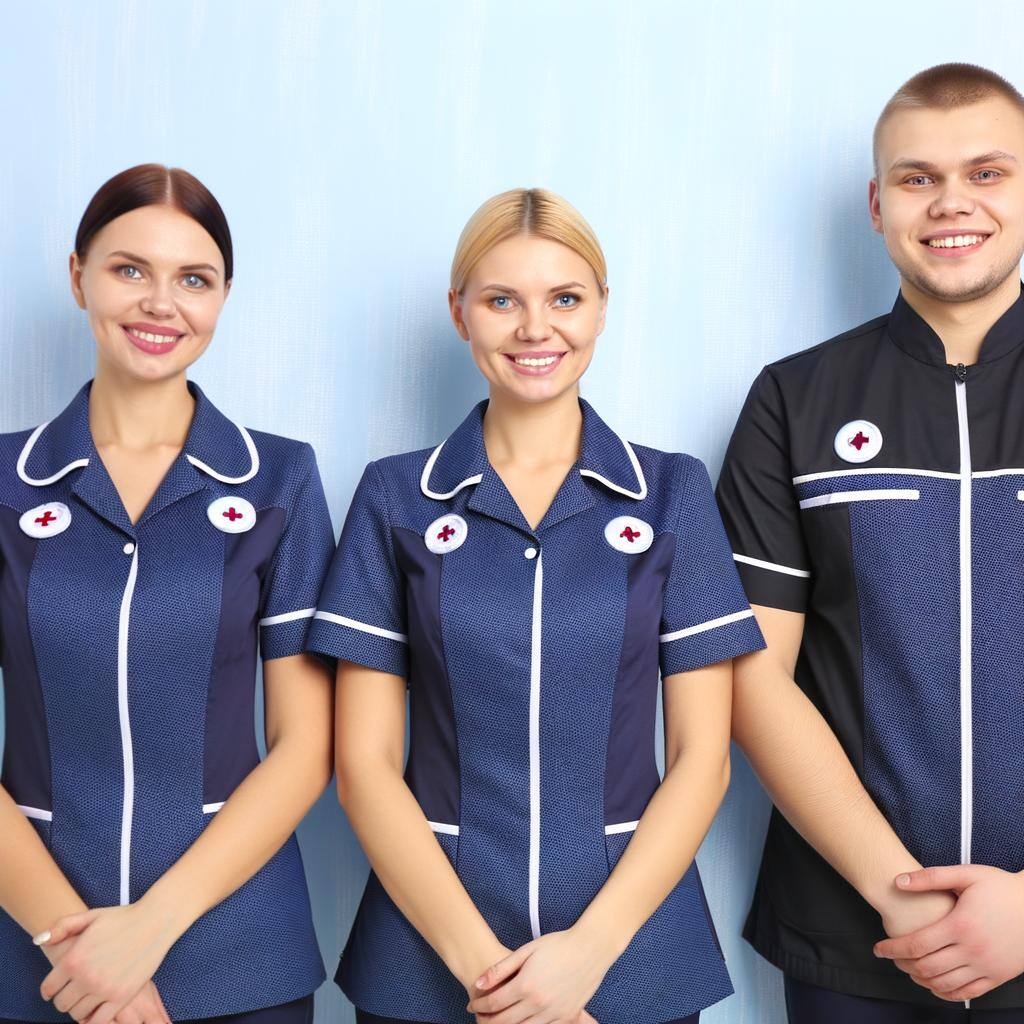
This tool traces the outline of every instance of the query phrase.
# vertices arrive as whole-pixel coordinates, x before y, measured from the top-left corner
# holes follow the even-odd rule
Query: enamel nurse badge
[[[883,440],[881,432],[873,423],[865,420],[854,420],[841,427],[835,436],[834,447],[836,454],[844,460],[853,463],[864,463],[877,456],[881,449]]]
[[[224,496],[213,501],[208,507],[207,513],[211,523],[218,529],[223,532],[235,534],[245,532],[252,529],[256,522],[256,513],[252,504],[244,498],[233,496]]]
[[[427,529],[424,536],[425,544],[430,551],[437,554],[443,554],[455,550],[463,544],[467,536],[468,528],[465,520],[457,514],[447,514],[433,521]]]
[[[652,527],[644,521],[632,516],[619,516],[609,521],[605,528],[605,538],[610,545],[617,550],[630,554],[640,553],[647,550],[652,544],[654,535]]]
[[[71,513],[69,507],[60,502],[51,502],[38,506],[26,512],[20,517],[19,525],[23,532],[34,538],[46,538],[63,532],[69,527],[71,520]]]

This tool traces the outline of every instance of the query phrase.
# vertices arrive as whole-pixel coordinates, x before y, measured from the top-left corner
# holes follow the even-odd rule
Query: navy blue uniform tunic
[[[755,383],[736,427],[722,470],[718,497],[746,591],[753,602],[806,615],[795,679],[827,719],[872,797],[910,852],[926,866],[972,862],[1018,872],[1024,868],[1024,435],[1019,402],[1024,389],[1024,296],[989,329],[975,365],[948,367],[941,339],[901,296],[890,313],[765,368]],[[874,958],[871,947],[884,933],[878,916],[776,811],[772,818],[746,935],[767,958],[800,982],[861,996],[938,1004],[938,1000],[888,961]],[[1017,978],[971,1003],[977,1009],[1024,1008],[1024,979]]]
[[[703,464],[693,458],[628,444],[583,401],[582,453],[537,528],[532,529],[485,455],[482,401],[442,445],[370,463],[357,489],[309,636],[309,649],[407,678],[411,702],[411,744],[405,778],[465,888],[499,939],[511,948],[574,923],[610,875],[660,780],[655,758],[658,679],[758,649],[764,644],[740,585]],[[724,998],[732,990],[695,867],[691,868],[609,971],[587,1008],[603,1024],[631,1024],[680,1018]],[[466,991],[397,909],[372,873],[335,980],[358,1007],[379,1016],[466,1022]]]
[[[0,436],[0,630],[6,723],[2,783],[39,832],[55,861],[90,908],[136,901],[188,848],[259,759],[254,724],[256,660],[300,654],[333,547],[333,534],[312,449],[305,444],[242,428],[225,418],[192,383],[196,409],[185,444],[140,520],[133,526],[91,440],[87,383],[57,419],[34,430]],[[294,835],[251,880],[199,919],[174,945],[153,979],[173,1020],[223,1015],[289,1001],[314,991],[324,978],[297,844]],[[51,1021],[67,1019],[38,994],[50,963],[16,922],[0,911],[0,1017]]]

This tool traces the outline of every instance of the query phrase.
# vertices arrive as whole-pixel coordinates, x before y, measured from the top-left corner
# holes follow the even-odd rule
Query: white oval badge
[[[853,463],[865,463],[879,454],[883,441],[882,434],[878,427],[869,421],[863,420],[854,420],[842,426],[835,436],[834,449],[837,455],[844,460]]]
[[[24,513],[19,520],[19,525],[23,532],[30,536],[37,538],[44,538],[56,535],[63,532],[71,525],[71,513],[69,507],[60,502],[51,502],[36,507]]]
[[[653,542],[653,529],[648,523],[635,517],[627,516],[619,516],[609,521],[605,528],[605,538],[610,545],[617,550],[632,554],[640,553],[647,550]]]
[[[464,543],[468,530],[466,521],[460,516],[456,514],[448,514],[433,521],[427,529],[424,536],[425,544],[430,551],[437,554],[445,554],[458,548]]]
[[[224,496],[213,501],[208,507],[207,513],[211,523],[218,529],[223,532],[235,534],[246,532],[254,527],[256,520],[256,513],[252,504],[245,499],[237,496]]]

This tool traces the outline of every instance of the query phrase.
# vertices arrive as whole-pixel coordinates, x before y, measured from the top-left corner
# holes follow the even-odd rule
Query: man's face
[[[1024,247],[1024,114],[1006,98],[994,96],[971,105],[952,109],[914,108],[898,110],[882,125],[877,144],[876,175],[868,189],[873,227],[883,235],[889,254],[905,282],[931,298],[947,302],[966,302],[986,296],[1018,271]]]

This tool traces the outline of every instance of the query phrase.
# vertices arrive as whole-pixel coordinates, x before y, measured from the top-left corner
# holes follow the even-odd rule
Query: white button
[[[135,549],[135,544],[131,542],[127,542],[123,547],[123,551],[126,555],[130,555],[134,553]]]
[[[528,559],[532,559],[536,557],[538,553],[536,547],[528,547],[524,552],[524,556]]]

